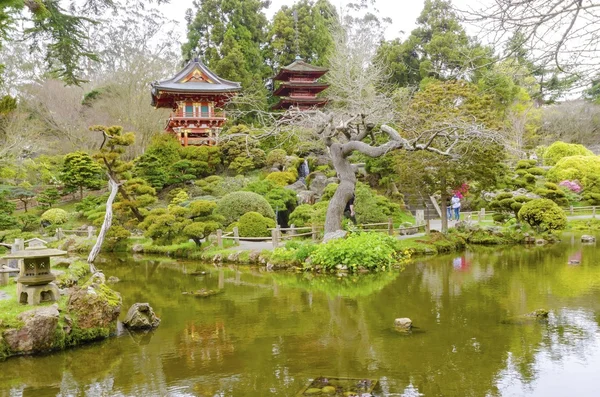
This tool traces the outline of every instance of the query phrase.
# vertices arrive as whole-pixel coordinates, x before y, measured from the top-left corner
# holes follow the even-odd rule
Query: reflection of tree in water
[[[600,268],[590,260],[595,252],[584,251],[582,265],[574,267],[567,264],[568,255],[579,248],[559,246],[544,249],[512,247],[508,249],[491,248],[466,253],[470,265],[466,271],[453,269],[451,257],[440,257],[409,266],[401,273],[370,274],[354,282],[351,276],[322,278],[304,274],[265,273],[241,268],[221,269],[207,268],[206,276],[196,277],[184,274],[198,265],[169,265],[161,263],[153,274],[145,271],[145,265],[132,263],[104,266],[106,275],[116,275],[124,281],[115,285],[125,296],[125,307],[137,299],[149,300],[163,321],[147,346],[131,343],[128,337],[89,347],[93,357],[78,349],[67,353],[60,359],[35,358],[30,368],[21,367],[11,360],[1,365],[4,373],[38,387],[42,384],[28,377],[40,364],[55,369],[52,374],[63,380],[60,384],[41,374],[39,382],[63,390],[101,390],[108,394],[141,395],[167,395],[173,390],[199,395],[238,395],[259,396],[272,389],[278,395],[295,395],[312,377],[325,376],[378,378],[386,393],[401,393],[407,390],[427,395],[496,396],[502,394],[505,379],[515,379],[523,391],[544,373],[544,358],[557,361],[589,355],[598,331],[592,313],[600,294],[597,281]],[[552,311],[548,323],[502,323],[506,320],[542,307]],[[391,330],[394,318],[407,316],[412,319],[419,332],[404,336]],[[200,299],[181,295],[181,291],[223,286],[225,292],[215,297]],[[103,373],[94,363],[106,366]]]
[[[225,322],[219,320],[213,324],[198,324],[194,322],[187,322],[183,331],[180,335],[177,349],[179,355],[185,358],[190,366],[196,361],[202,362],[206,366],[216,363],[222,363],[225,355],[231,355],[235,350],[233,342],[226,332]],[[193,354],[187,354],[191,352],[193,350]]]

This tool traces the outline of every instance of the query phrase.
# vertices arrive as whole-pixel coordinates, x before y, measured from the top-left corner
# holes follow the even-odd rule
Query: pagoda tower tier
[[[172,78],[166,80],[153,82],[151,86],[152,104],[155,108],[168,108],[173,109],[164,130],[175,135],[183,146],[194,145],[216,145],[218,141],[218,134],[226,119],[226,114],[222,109],[227,102],[241,90],[240,83],[229,81],[221,78],[208,69],[200,60],[194,59]]]
[[[327,103],[326,98],[317,97],[317,94],[328,88],[328,84],[317,81],[329,70],[325,68],[311,65],[298,58],[291,64],[282,68],[278,74],[273,79],[281,82],[273,94],[280,97],[279,102],[271,107],[274,109],[287,109],[291,107],[295,107],[301,110],[305,110],[316,107],[321,107]]]

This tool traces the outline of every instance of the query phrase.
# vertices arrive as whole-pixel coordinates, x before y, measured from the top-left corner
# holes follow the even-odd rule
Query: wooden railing
[[[240,240],[249,241],[263,241],[261,242],[271,241],[274,249],[278,247],[280,242],[286,240],[290,240],[295,238],[311,236],[313,241],[317,241],[319,235],[324,229],[324,225],[312,224],[314,225],[303,227],[296,227],[292,225],[288,228],[277,227],[268,229],[272,232],[270,237],[240,237],[238,228],[234,227],[232,232],[224,233],[220,228],[216,233],[216,240],[217,244],[221,249],[224,246],[223,241],[228,239],[233,240],[236,245],[239,245]],[[362,230],[374,232],[383,232],[392,236],[396,234],[404,235],[411,234],[415,234],[420,231],[429,232],[429,221],[416,225],[394,228],[391,217],[387,222],[380,223],[360,224],[355,226]]]
[[[226,115],[224,111],[210,111],[206,112],[196,111],[191,112],[181,111],[177,111],[170,114],[170,118],[203,118],[207,119],[216,118],[226,118]]]

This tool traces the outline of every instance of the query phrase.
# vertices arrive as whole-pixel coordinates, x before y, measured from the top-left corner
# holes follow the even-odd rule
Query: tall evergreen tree
[[[423,10],[417,20],[417,27],[411,33],[407,40],[403,42],[396,40],[385,43],[378,49],[378,58],[390,69],[392,76],[392,81],[400,85],[415,85],[425,78],[446,79],[455,79],[459,78],[475,80],[479,77],[480,72],[492,59],[492,50],[482,46],[467,35],[456,14],[452,9],[450,0],[426,0]]]
[[[215,73],[224,78],[242,83],[244,87],[249,87],[258,82],[262,86],[262,81],[271,73],[265,63],[262,48],[266,40],[267,19],[263,11],[269,4],[259,0],[201,0],[195,3],[198,7],[194,15],[192,10],[188,10],[186,17],[188,26],[187,41],[182,47],[183,56],[187,60],[199,56]]]
[[[293,62],[296,56],[300,56],[303,60],[316,65],[325,65],[327,54],[331,51],[333,44],[331,33],[331,27],[337,23],[338,16],[334,6],[327,0],[301,0],[291,6],[284,5],[274,16],[269,31],[268,59],[274,70]]]

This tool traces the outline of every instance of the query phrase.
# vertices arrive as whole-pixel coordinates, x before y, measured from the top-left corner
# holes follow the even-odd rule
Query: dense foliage
[[[562,209],[554,202],[548,199],[535,199],[523,205],[518,214],[519,219],[520,219],[528,224],[539,232],[548,231],[557,231],[565,229],[567,221],[566,215]]]
[[[360,266],[370,270],[381,271],[389,270],[394,265],[399,265],[405,260],[409,258],[409,252],[396,252],[398,240],[390,236],[376,233],[352,233],[347,238],[332,240],[318,246],[311,254],[311,266],[321,266],[326,269],[334,269],[339,265],[344,266],[351,271],[357,271]]]

